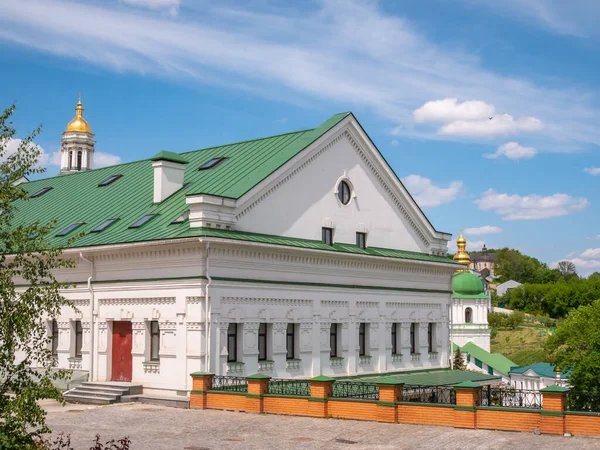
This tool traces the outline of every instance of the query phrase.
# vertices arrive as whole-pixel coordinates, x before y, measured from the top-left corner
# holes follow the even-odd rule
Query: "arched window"
[[[81,170],[82,166],[82,151],[78,151],[77,156],[77,170]]]
[[[340,202],[344,205],[346,205],[350,202],[351,198],[351,189],[349,183],[345,181],[341,181],[338,186],[338,198]]]
[[[68,158],[68,169],[71,170],[72,166],[72,151],[69,151]]]
[[[472,308],[468,307],[465,311],[465,323],[472,323],[472,314],[473,316]]]

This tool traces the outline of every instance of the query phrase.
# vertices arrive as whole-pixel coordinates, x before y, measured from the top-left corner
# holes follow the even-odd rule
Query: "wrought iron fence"
[[[595,393],[585,392],[569,391],[567,394],[567,410],[572,411],[595,412],[600,412],[600,392]]]
[[[379,389],[378,385],[374,383],[343,381],[336,381],[333,385],[333,393],[332,397],[337,398],[349,398],[362,399],[379,400]]]
[[[239,392],[248,393],[248,388],[247,380],[245,377],[223,376],[214,376],[212,380],[212,390],[217,390],[235,392]]]
[[[499,386],[483,386],[480,399],[480,406],[491,406],[517,408],[532,409],[541,409],[542,405],[542,395],[539,391],[529,390],[519,390],[511,387]]]
[[[456,392],[452,387],[440,386],[404,386],[402,393],[402,401],[407,402],[435,403],[442,404],[456,404]]]
[[[308,380],[288,379],[270,379],[268,385],[268,393],[271,394],[298,396],[310,396],[311,391],[310,388],[310,383]]]

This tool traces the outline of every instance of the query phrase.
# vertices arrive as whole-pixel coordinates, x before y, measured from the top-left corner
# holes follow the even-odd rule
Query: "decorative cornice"
[[[441,305],[432,303],[415,303],[393,302],[386,302],[386,308],[394,309],[398,308],[407,309],[422,309],[426,310],[431,309],[441,309]]]
[[[176,297],[155,297],[153,298],[113,298],[99,299],[99,305],[149,305],[174,304],[176,303]]]
[[[223,297],[221,300],[221,304],[225,305],[234,304],[243,304],[281,306],[289,306],[308,307],[312,306],[313,301],[306,299],[292,299],[270,298],[244,297]]]
[[[321,300],[321,307],[332,308],[345,308],[349,307],[349,301],[326,300],[325,300]]]
[[[359,308],[365,309],[366,308],[376,308],[379,306],[379,302],[369,301],[357,301],[356,303],[356,307]]]

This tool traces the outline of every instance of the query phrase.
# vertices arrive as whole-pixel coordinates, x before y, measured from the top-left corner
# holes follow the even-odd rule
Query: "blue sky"
[[[73,115],[78,95],[81,91],[86,115],[97,137],[98,162],[105,164],[147,158],[163,148],[176,152],[313,127],[337,112],[352,110],[437,228],[455,234],[463,227],[472,247],[515,247],[549,264],[571,258],[582,275],[600,269],[600,125],[600,27],[600,4],[594,1],[508,0],[351,1],[279,2],[266,0],[209,2],[185,0],[107,0],[103,1],[5,0],[0,3],[0,107],[17,102],[16,126],[24,134],[42,122],[43,132],[36,142],[44,149],[49,174],[57,173],[56,157],[63,129]]]

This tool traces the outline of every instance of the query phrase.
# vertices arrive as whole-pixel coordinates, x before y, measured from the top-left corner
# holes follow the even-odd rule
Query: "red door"
[[[112,374],[111,381],[117,381],[130,382],[132,378],[132,327],[131,322],[127,321],[113,321],[112,348]]]

